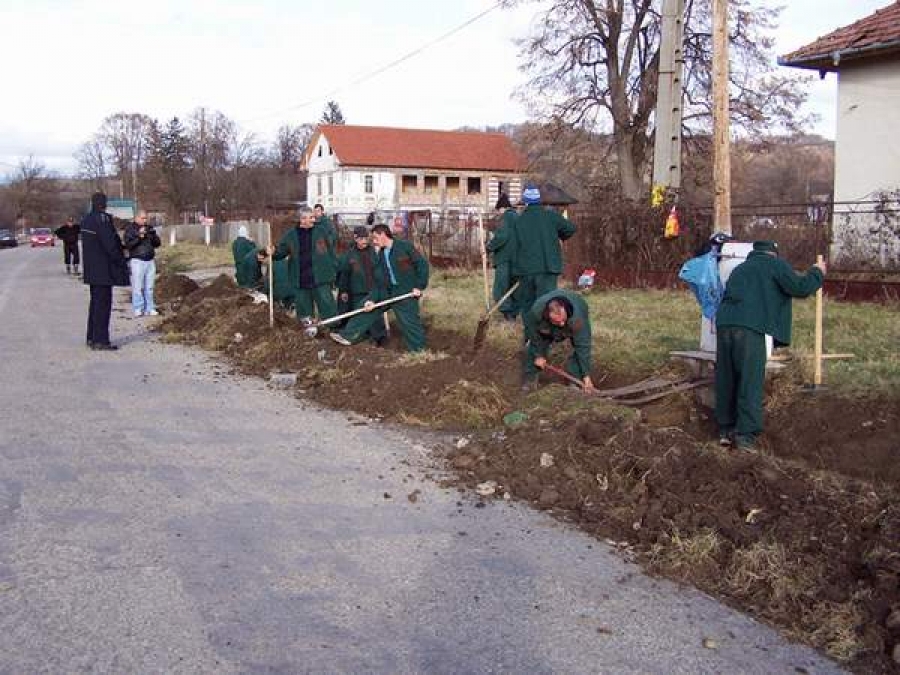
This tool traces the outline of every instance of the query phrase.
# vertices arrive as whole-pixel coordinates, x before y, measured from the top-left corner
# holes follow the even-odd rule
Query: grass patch
[[[495,427],[509,408],[509,403],[497,386],[477,383],[461,379],[447,387],[440,396],[436,405],[437,416],[445,423],[478,429]]]
[[[176,274],[208,268],[233,265],[233,257],[230,246],[224,245],[207,245],[183,242],[172,246],[164,246],[157,250],[157,260],[162,273]]]
[[[401,366],[410,366],[421,365],[442,360],[448,357],[446,353],[439,351],[424,350],[416,352],[406,352],[396,358],[396,365]]]
[[[686,581],[711,575],[718,567],[718,558],[722,549],[722,538],[713,530],[705,529],[685,537],[677,530],[667,536],[667,542],[654,544],[649,553],[649,562],[655,568],[673,576],[678,580]]]

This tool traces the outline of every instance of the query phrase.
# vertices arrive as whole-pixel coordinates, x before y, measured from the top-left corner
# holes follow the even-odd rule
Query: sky
[[[0,105],[0,176],[13,172],[19,160],[32,155],[49,169],[66,175],[75,171],[74,151],[99,128],[105,116],[118,112],[141,112],[158,119],[185,118],[199,106],[221,111],[268,145],[280,125],[318,121],[327,99],[337,100],[348,123],[438,129],[525,121],[528,115],[512,93],[523,81],[515,38],[526,35],[542,2],[524,2],[512,9],[495,8],[460,31],[377,76],[364,77],[492,8],[497,0],[457,0],[453,3],[421,0],[152,0],[0,0],[0,61],[3,65],[3,101]],[[762,0],[769,5],[786,5],[776,36],[776,54],[784,54],[889,4],[889,0]],[[821,117],[814,131],[833,138],[837,79],[831,74],[810,88],[810,109]]]

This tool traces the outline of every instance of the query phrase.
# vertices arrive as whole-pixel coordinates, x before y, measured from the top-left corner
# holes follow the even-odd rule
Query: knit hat
[[[504,193],[501,193],[495,205],[495,209],[507,208],[511,208],[511,203],[508,196]]]
[[[755,241],[753,244],[753,251],[757,251],[778,254],[778,247],[776,242],[768,240],[762,240],[760,241]]]
[[[541,196],[540,191],[535,185],[527,185],[522,194],[522,199],[526,205],[539,204],[541,203]]]
[[[248,229],[245,225],[241,225],[238,229],[237,234],[238,237],[241,237],[248,238],[249,234]]]
[[[353,230],[353,234],[354,238],[361,238],[369,236],[369,230],[364,226],[356,226]]]

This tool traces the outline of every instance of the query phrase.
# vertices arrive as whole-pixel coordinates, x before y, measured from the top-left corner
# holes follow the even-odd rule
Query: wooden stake
[[[270,328],[274,328],[274,260],[272,254],[268,258],[268,270],[269,302],[269,322]],[[272,236],[271,223],[267,221],[267,248],[272,247]]]
[[[728,0],[713,0],[712,12],[713,18],[713,122],[714,144],[714,219],[713,226],[717,231],[732,234],[731,211],[730,137],[729,79]]]
[[[822,368],[823,336],[823,290],[821,286],[816,293],[815,316],[814,368],[814,386],[819,387],[822,383]],[[823,263],[823,257],[821,254],[817,256],[817,263]]]
[[[486,310],[489,310],[491,305],[490,300],[491,295],[489,287],[486,246],[483,219],[481,214],[479,211],[478,218],[479,234],[482,265],[484,281],[485,302]]]

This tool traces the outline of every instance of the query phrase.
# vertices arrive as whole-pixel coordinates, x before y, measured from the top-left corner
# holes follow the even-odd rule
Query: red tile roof
[[[313,150],[320,134],[326,137],[340,164],[350,166],[463,170],[481,170],[511,172],[524,172],[526,167],[525,159],[517,152],[508,136],[498,133],[445,131],[342,125],[320,125],[310,142],[309,153]]]
[[[897,1],[854,23],[834,31],[797,50],[778,59],[780,65],[806,68],[823,71],[839,71],[841,63],[893,53],[900,54],[900,0]]]

